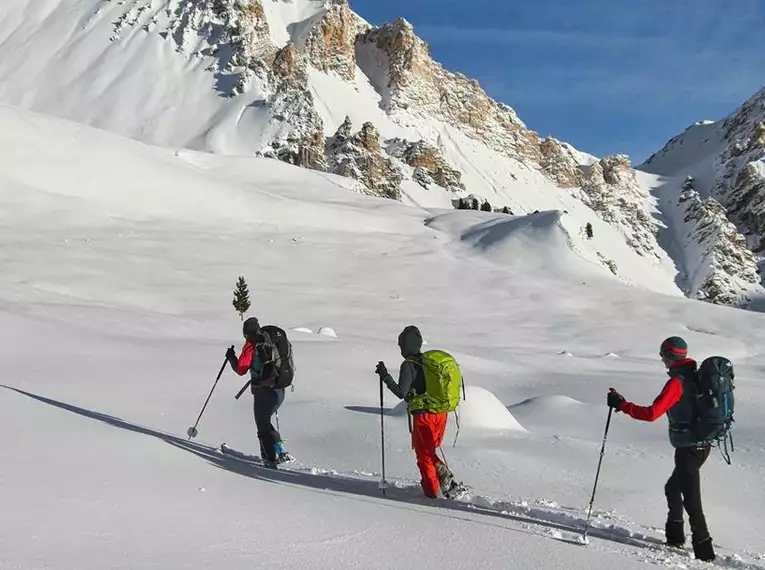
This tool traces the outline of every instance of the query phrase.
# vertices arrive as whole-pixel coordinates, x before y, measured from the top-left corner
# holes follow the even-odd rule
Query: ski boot
[[[289,452],[285,451],[283,447],[283,443],[281,441],[274,444],[274,450],[276,454],[277,460],[277,464],[293,463],[295,459]]]
[[[685,541],[686,541],[684,533],[684,524],[682,520],[678,521],[667,521],[665,528],[665,535],[666,539],[665,544],[668,547],[681,550],[684,550]]]
[[[698,542],[693,542],[694,555],[696,559],[706,562],[713,562],[716,558],[714,550],[712,538],[710,537]]]
[[[455,481],[453,473],[442,463],[437,465],[436,466],[436,471],[439,481],[442,494],[444,498],[455,500],[460,498],[467,493],[467,488],[463,483]]]
[[[269,459],[266,457],[261,457],[261,460],[263,467],[270,469],[274,469],[274,470],[278,469],[278,460],[273,460]]]

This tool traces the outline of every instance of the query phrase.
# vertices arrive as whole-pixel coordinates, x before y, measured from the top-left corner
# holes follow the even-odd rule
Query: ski
[[[224,443],[219,446],[219,450],[222,454],[239,460],[248,463],[264,468],[275,469],[280,465],[295,463],[296,459],[290,454],[286,452],[279,456],[275,465],[270,465],[263,461],[261,457],[244,453],[231,448]]]
[[[259,456],[249,455],[238,451],[229,447],[224,443],[222,443],[219,448],[220,452],[225,455],[235,458],[242,461],[255,464],[259,466],[264,466],[262,461]]]

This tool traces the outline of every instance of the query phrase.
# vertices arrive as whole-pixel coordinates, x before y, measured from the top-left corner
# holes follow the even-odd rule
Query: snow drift
[[[461,428],[467,428],[464,433],[473,433],[473,430],[479,431],[488,430],[510,431],[524,433],[528,431],[515,419],[511,413],[493,393],[486,389],[479,386],[465,385],[465,399],[461,401],[457,411]],[[401,402],[388,413],[394,416],[407,416],[407,402]]]

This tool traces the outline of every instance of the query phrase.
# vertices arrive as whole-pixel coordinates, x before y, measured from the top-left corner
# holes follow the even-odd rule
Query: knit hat
[[[260,329],[260,325],[258,319],[254,317],[249,317],[243,324],[243,333],[245,337],[251,336],[257,333]]]
[[[688,354],[688,346],[685,340],[677,336],[669,337],[661,344],[660,355],[664,358],[671,361],[681,360],[687,358]]]

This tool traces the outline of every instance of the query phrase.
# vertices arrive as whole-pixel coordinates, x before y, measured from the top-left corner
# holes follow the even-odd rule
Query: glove
[[[235,350],[233,346],[231,346],[226,352],[225,356],[228,362],[233,366],[235,366],[238,362],[238,358],[236,354]]]
[[[607,396],[607,405],[611,408],[618,412],[620,411],[622,407],[625,402],[625,398],[623,396],[613,389],[610,390]]]
[[[388,372],[384,362],[380,361],[377,365],[375,372],[379,375],[381,379],[388,375]]]

